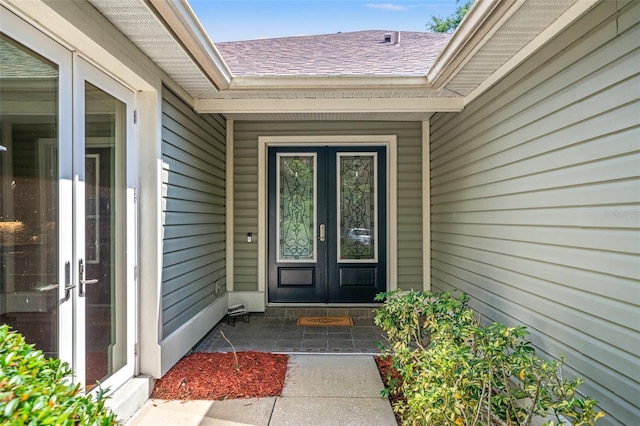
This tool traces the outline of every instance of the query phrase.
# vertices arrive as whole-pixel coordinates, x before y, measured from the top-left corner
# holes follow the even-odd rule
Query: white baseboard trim
[[[240,303],[245,305],[246,308],[251,312],[264,312],[266,307],[265,298],[265,293],[256,291],[235,291],[231,292],[227,292],[229,299],[229,305],[232,305]]]
[[[162,376],[172,367],[190,350],[226,315],[229,304],[228,294],[226,292],[223,296],[217,299],[210,305],[177,330],[167,337],[160,343],[161,351],[161,374]]]
[[[125,424],[147,400],[152,393],[155,381],[149,376],[139,376],[130,379],[122,386],[109,395],[109,399],[105,400],[105,405],[113,411],[119,421]]]

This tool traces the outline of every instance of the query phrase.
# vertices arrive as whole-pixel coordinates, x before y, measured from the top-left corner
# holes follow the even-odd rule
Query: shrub
[[[412,292],[400,295],[396,292],[378,294],[377,300],[386,300],[383,306],[377,310],[375,322],[386,331],[390,343],[389,352],[401,378],[398,388],[384,393],[400,392],[406,398],[395,404],[394,409],[407,424],[468,425],[530,425],[534,418],[547,420],[546,426],[569,420],[573,425],[592,425],[605,414],[595,410],[596,401],[589,397],[582,399],[576,396],[576,390],[583,381],[579,378],[568,380],[563,377],[561,368],[563,360],[549,361],[538,358],[533,347],[525,338],[528,333],[524,326],[509,327],[495,322],[483,328],[468,305],[468,296],[464,294],[456,297],[451,293]]]
[[[45,357],[43,353],[25,342],[24,337],[4,324],[0,326],[0,424],[5,425],[101,425],[108,426],[118,424],[114,414],[104,406],[105,397],[101,392],[94,396],[81,394],[80,385],[72,383],[70,379],[72,372],[68,365],[57,359]]]

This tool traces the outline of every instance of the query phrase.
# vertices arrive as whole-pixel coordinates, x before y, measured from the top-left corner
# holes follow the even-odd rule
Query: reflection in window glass
[[[375,260],[375,202],[376,198],[375,177],[375,154],[339,154],[338,158],[339,166],[339,201],[340,260]]]
[[[20,332],[31,343],[51,357],[58,357],[58,138],[58,67],[52,63],[4,35],[0,33],[0,297],[0,320]]]
[[[126,307],[125,238],[126,234],[125,163],[125,130],[126,104],[89,83],[85,83],[85,280],[97,280],[86,286],[85,306],[86,312],[85,324],[86,340],[86,384],[89,389],[98,381],[103,381],[126,364]]]

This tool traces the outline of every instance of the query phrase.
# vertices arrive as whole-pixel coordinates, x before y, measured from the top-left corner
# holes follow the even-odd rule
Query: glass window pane
[[[26,340],[52,357],[58,357],[58,215],[58,95],[59,73],[57,66],[11,39],[0,33],[0,297],[0,320],[23,334]]]
[[[98,380],[103,381],[126,364],[126,313],[125,234],[126,230],[125,199],[125,120],[126,104],[89,83],[85,84],[85,279],[98,281],[86,286],[86,384],[89,389]]]
[[[279,154],[277,187],[279,202],[278,240],[278,248],[279,260],[289,261],[294,260],[315,260],[315,187],[316,183],[315,168],[315,155],[303,156],[293,156]]]
[[[340,240],[339,260],[376,260],[376,245],[375,202],[376,198],[375,173],[376,155],[367,153],[357,154],[338,154],[339,191],[338,195]]]

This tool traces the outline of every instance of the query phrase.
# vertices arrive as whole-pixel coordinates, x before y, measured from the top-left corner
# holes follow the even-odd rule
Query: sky
[[[426,24],[431,22],[431,16],[446,17],[454,13],[459,5],[455,0],[408,0],[270,0],[188,0],[197,17],[213,42],[233,41],[294,36],[326,34],[364,30],[427,31]]]

